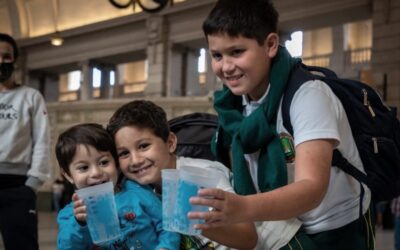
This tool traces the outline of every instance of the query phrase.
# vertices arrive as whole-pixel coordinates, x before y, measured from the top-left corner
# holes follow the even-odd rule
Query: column
[[[81,75],[80,94],[80,101],[84,101],[92,99],[93,88],[92,83],[92,68],[91,68],[89,60],[85,60],[80,62],[79,65],[81,68]]]
[[[186,52],[186,62],[183,62],[187,64],[186,69],[186,96],[197,96],[201,94],[200,86],[199,83],[198,62],[199,55],[199,50],[189,49]]]
[[[44,96],[46,101],[49,102],[57,102],[59,97],[59,75],[53,74],[47,74],[45,80]]]
[[[101,77],[100,94],[100,98],[103,99],[108,99],[112,97],[112,89],[110,83],[110,73],[114,68],[113,66],[105,65],[101,65],[100,67],[101,73]]]
[[[168,82],[167,95],[172,96],[197,96],[202,94],[199,83],[198,63],[199,51],[194,49],[192,49],[179,45],[174,45],[170,50],[169,63],[170,67],[168,73]]]
[[[342,24],[331,27],[333,28],[332,29],[332,52],[330,58],[330,68],[334,71],[335,71],[337,75],[344,76],[345,74],[345,62],[344,33],[344,28]]]
[[[166,96],[166,71],[168,66],[166,58],[168,54],[166,50],[167,46],[166,35],[166,20],[162,17],[154,14],[150,16],[147,21],[148,41],[147,51],[148,67],[148,75],[147,84],[145,90],[145,95],[149,97],[154,96]]]
[[[175,97],[178,96],[182,96],[184,91],[183,78],[182,76],[183,74],[184,69],[186,66],[183,61],[183,55],[186,49],[182,46],[174,44],[175,45],[170,45],[169,54],[169,67],[168,71],[167,92],[167,96]]]

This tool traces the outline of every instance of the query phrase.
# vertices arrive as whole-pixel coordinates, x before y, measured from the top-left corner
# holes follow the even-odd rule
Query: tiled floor
[[[377,229],[376,232],[376,245],[375,249],[378,250],[394,250],[394,234],[393,230],[387,230]]]
[[[57,229],[56,218],[56,214],[48,212],[39,212],[39,232],[40,250],[55,250],[56,248]],[[376,250],[394,250],[393,243],[393,230],[386,230],[378,229],[376,233]],[[0,250],[4,250],[4,248],[0,241]]]
[[[57,229],[56,218],[56,213],[44,212],[39,212],[39,242],[40,250],[55,250],[56,248]],[[0,240],[0,250],[5,250],[1,240],[1,237]]]
[[[54,250],[56,249],[57,229],[56,217],[56,213],[46,213],[43,212],[39,213],[39,240],[40,250]]]

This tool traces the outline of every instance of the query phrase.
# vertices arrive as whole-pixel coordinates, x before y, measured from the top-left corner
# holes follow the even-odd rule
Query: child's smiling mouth
[[[99,181],[91,184],[88,186],[93,186],[105,183],[111,180],[102,180],[104,181]]]
[[[225,79],[229,81],[233,81],[238,80],[241,78],[242,78],[243,74],[239,74],[241,75],[229,76],[225,76]]]
[[[153,166],[150,165],[148,166],[147,166],[131,171],[133,174],[137,174],[139,175],[143,174],[151,167]]]
[[[226,84],[231,87],[235,87],[239,85],[241,79],[243,78],[244,74],[240,74],[238,75],[230,76],[226,76],[224,77],[225,81]]]

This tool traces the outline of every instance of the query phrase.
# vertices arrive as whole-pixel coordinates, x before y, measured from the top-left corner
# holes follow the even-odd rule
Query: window
[[[140,60],[142,61],[128,62],[130,63],[119,64],[117,67],[119,85],[121,86],[122,90],[120,91],[120,95],[125,95],[143,93],[147,83],[148,67],[148,60]],[[115,76],[114,79],[115,82]]]
[[[302,56],[303,40],[303,32],[301,31],[297,31],[291,34],[291,40],[286,41],[285,44],[286,47],[290,54],[294,57],[300,57]]]
[[[75,91],[79,89],[80,88],[81,72],[82,71],[73,71],[68,73],[68,91]]]
[[[70,101],[74,101],[78,100],[78,91],[80,87],[81,76],[81,72],[79,71],[72,71],[65,74],[61,74],[59,78],[59,101],[61,102]]]
[[[206,82],[206,64],[207,66],[206,57],[206,50],[203,48],[201,48],[200,51],[200,55],[198,59],[198,65],[199,79],[199,83],[201,84],[205,84]]]
[[[203,48],[201,49],[200,50],[200,55],[198,61],[198,71],[199,73],[203,73],[206,72],[206,68],[205,70],[206,64],[206,58],[205,54],[206,52],[204,48]]]
[[[102,73],[98,68],[94,67],[93,69],[92,76],[92,80],[93,78],[92,84],[93,88],[99,88],[101,85],[101,73]]]
[[[110,85],[113,86],[115,85],[115,71],[113,70],[110,71],[110,77],[109,75],[110,79]]]

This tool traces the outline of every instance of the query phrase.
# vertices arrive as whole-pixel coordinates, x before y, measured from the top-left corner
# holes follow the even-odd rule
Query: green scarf
[[[258,161],[258,184],[261,192],[269,191],[287,184],[287,174],[285,158],[276,129],[276,118],[281,98],[283,94],[293,66],[301,60],[292,58],[285,47],[279,47],[277,55],[273,60],[269,75],[270,89],[264,102],[253,112],[247,117],[243,117],[242,96],[236,96],[226,87],[214,93],[214,107],[218,114],[219,118],[219,127],[212,142],[212,149],[215,155],[220,156],[231,146],[232,158],[232,165],[234,188],[237,193],[243,195],[256,193],[249,171],[245,161],[244,154],[249,154],[260,150],[260,155]]]

